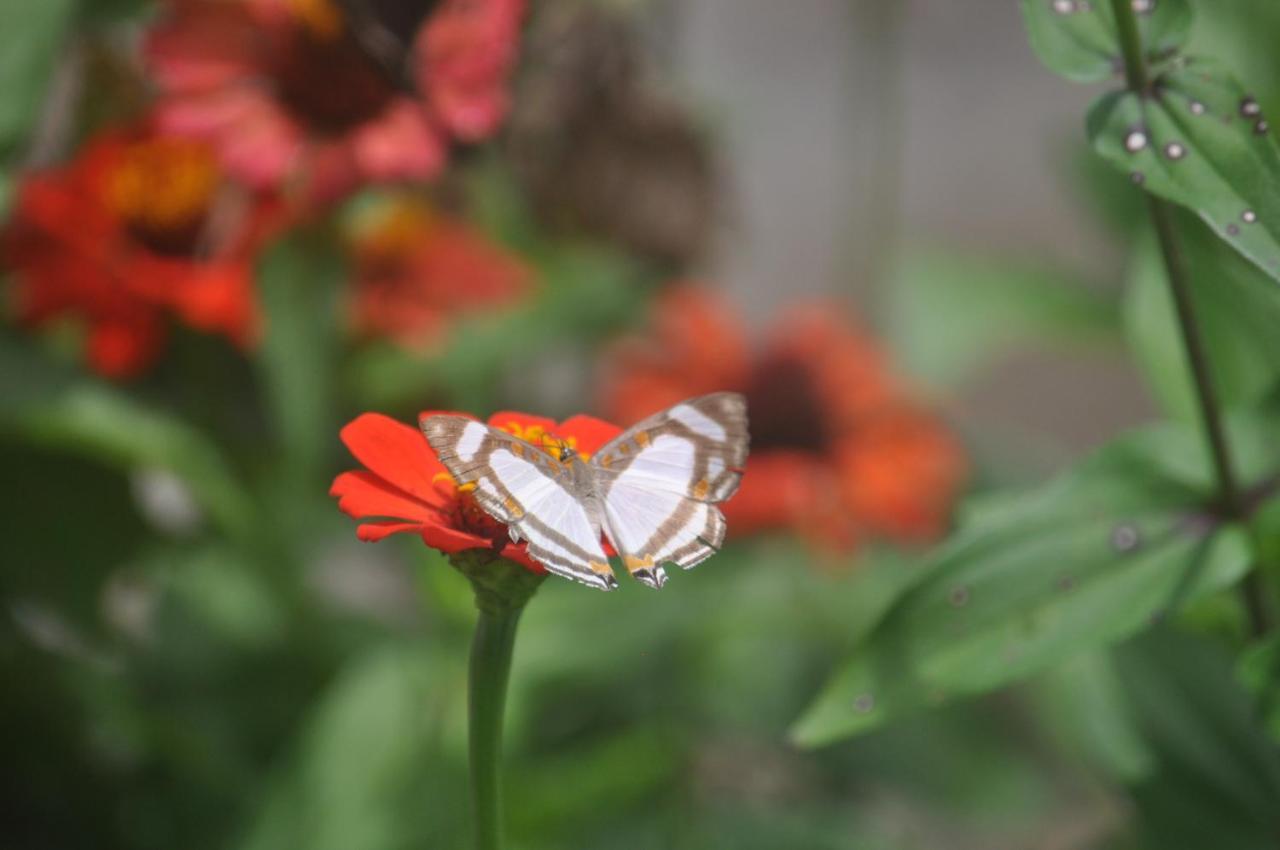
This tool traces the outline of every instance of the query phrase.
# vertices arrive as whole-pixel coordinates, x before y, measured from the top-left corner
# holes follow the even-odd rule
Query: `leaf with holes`
[[[1280,280],[1280,150],[1256,101],[1227,73],[1209,60],[1188,60],[1158,74],[1149,97],[1119,91],[1105,96],[1094,105],[1088,116],[1088,133],[1096,152],[1155,194],[1195,211],[1220,236],[1271,277]]]
[[[1074,655],[1133,634],[1187,601],[1234,583],[1250,566],[1246,535],[1238,528],[1215,522],[1202,506],[1211,500],[1212,479],[1197,432],[1191,427],[1167,425],[1136,432],[1105,448],[1052,483],[1016,501],[1005,499],[983,512],[931,562],[926,576],[900,599],[791,731],[797,743],[813,746],[872,729],[891,718],[957,697],[991,690]],[[1248,462],[1251,481],[1271,465],[1251,455]]]
[[[1120,53],[1114,17],[1108,0],[1022,0],[1022,10],[1031,45],[1043,63],[1053,71],[1069,79],[1085,82],[1095,82],[1113,76],[1120,66]],[[1150,59],[1158,59],[1180,46],[1186,39],[1191,20],[1191,9],[1185,0],[1133,0],[1143,44],[1150,45],[1148,51]]]

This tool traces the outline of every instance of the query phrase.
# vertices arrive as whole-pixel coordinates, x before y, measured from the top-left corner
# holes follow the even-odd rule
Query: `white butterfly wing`
[[[599,450],[591,460],[603,504],[606,532],[634,578],[657,588],[666,580],[661,564],[671,562],[687,569],[706,559],[722,545],[727,524],[717,505],[737,491],[749,444],[745,400],[737,393],[718,393],[685,401],[634,426]]]
[[[429,443],[459,484],[475,483],[475,500],[493,517],[509,525],[514,534],[528,541],[528,553],[551,572],[605,590],[617,585],[600,542],[600,530],[579,498],[574,495],[570,469],[536,447],[477,421],[457,416],[439,415],[425,418],[420,425]]]

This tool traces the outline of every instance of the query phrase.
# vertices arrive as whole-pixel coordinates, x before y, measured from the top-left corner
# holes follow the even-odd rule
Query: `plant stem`
[[[469,679],[469,732],[471,783],[476,850],[498,850],[502,845],[500,770],[503,713],[517,625],[523,607],[517,607],[504,610],[487,610],[481,607],[471,647]]]
[[[1174,304],[1181,336],[1191,371],[1202,424],[1216,477],[1220,513],[1230,520],[1247,522],[1217,394],[1199,327],[1197,323],[1185,265],[1174,228],[1172,208],[1168,202],[1147,194],[1148,208],[1157,236]],[[1150,84],[1136,19],[1131,0],[1111,0],[1122,51],[1127,87],[1142,99],[1149,95]],[[1256,637],[1265,634],[1269,628],[1268,616],[1257,569],[1252,569],[1240,587],[1251,631]]]
[[[1221,513],[1236,520],[1242,516],[1240,495],[1230,451],[1224,429],[1217,395],[1199,328],[1195,316],[1184,264],[1174,230],[1171,211],[1167,203],[1148,195],[1149,211],[1156,231],[1165,266],[1183,342],[1191,370],[1202,423],[1210,451],[1218,485]]]

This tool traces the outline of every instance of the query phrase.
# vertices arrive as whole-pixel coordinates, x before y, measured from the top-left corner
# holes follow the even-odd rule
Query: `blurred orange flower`
[[[308,200],[332,200],[368,181],[429,178],[444,166],[449,137],[472,141],[494,132],[506,111],[506,79],[517,48],[523,0],[445,0],[428,18],[418,36],[420,57],[417,78],[421,99],[404,92],[360,46],[334,0],[168,0],[166,12],[149,34],[146,46],[147,61],[163,95],[159,113],[165,130],[211,140],[227,170],[256,188],[296,185]]]
[[[799,307],[774,327],[762,352],[751,353],[743,327],[716,298],[692,286],[676,286],[658,298],[649,334],[622,342],[606,361],[601,405],[611,419],[627,424],[689,396],[727,388],[747,394],[752,445],[741,489],[724,507],[731,534],[784,528],[797,530],[823,547],[848,551],[869,536],[907,542],[927,540],[942,533],[967,469],[962,449],[940,420],[913,400],[873,340],[841,319],[841,309],[827,304]]]
[[[527,543],[512,543],[506,527],[481,510],[466,485],[459,488],[418,429],[377,413],[364,413],[342,429],[341,440],[366,469],[341,473],[334,481],[329,494],[339,499],[339,508],[354,518],[365,520],[356,531],[360,540],[375,542],[395,533],[410,532],[420,535],[425,544],[448,554],[470,550],[488,550],[540,574],[546,570],[527,554]],[[552,420],[523,413],[501,412],[489,417],[488,424],[541,447],[549,441],[562,440],[590,455],[622,431],[617,426],[589,416],[575,416],[559,424]],[[421,413],[424,418],[443,411]]]
[[[250,263],[253,249],[272,227],[272,214],[266,202],[252,202],[240,192],[227,189],[212,153],[202,143],[155,135],[144,127],[98,135],[70,164],[26,177],[19,185],[13,214],[0,243],[5,263],[16,272],[13,298],[19,322],[35,327],[65,316],[79,317],[86,326],[86,358],[93,369],[110,377],[130,377],[145,368],[158,356],[166,336],[165,314],[172,314],[196,329],[223,334],[242,346],[252,342],[258,324]]]
[[[353,327],[359,334],[388,337],[407,348],[422,349],[440,341],[452,318],[470,311],[495,308],[521,297],[530,287],[532,275],[527,267],[473,229],[438,212],[421,198],[406,195],[373,199],[356,210],[348,227],[354,277],[350,311]]]

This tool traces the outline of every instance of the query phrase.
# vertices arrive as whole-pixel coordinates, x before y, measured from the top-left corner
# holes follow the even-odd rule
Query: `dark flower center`
[[[211,154],[203,145],[178,139],[161,138],[136,142],[125,147],[111,169],[105,174],[102,185],[102,201],[123,223],[129,235],[146,249],[165,256],[187,257],[195,253],[201,238],[219,177]]]
[[[746,394],[751,424],[751,450],[787,448],[823,453],[829,442],[824,409],[811,369],[794,357],[776,356],[767,358],[756,366]]]
[[[291,114],[312,132],[323,137],[338,136],[378,116],[396,95],[393,87],[374,61],[364,52],[346,29],[333,34],[320,32],[301,24],[292,28],[276,52],[273,74],[280,100]]]

